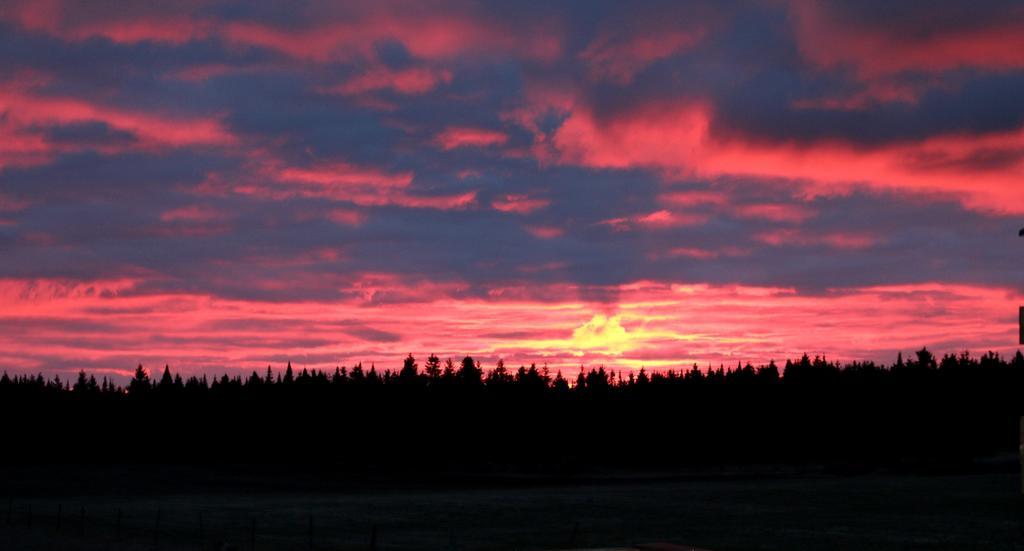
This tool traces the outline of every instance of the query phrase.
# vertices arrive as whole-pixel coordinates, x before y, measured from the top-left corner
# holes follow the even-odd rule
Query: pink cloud
[[[545,208],[550,205],[550,201],[542,198],[531,198],[527,195],[519,194],[508,194],[493,199],[491,203],[492,208],[499,211],[521,214],[527,214]]]
[[[383,13],[363,13],[354,18],[312,24],[308,27],[284,29],[260,23],[241,22],[227,23],[220,30],[227,40],[236,44],[269,48],[293,57],[318,61],[373,56],[372,45],[387,40],[398,40],[417,58],[441,60],[463,55],[474,56],[488,53],[520,55],[526,58],[551,61],[561,53],[561,42],[557,34],[549,34],[549,23],[538,23],[537,28],[514,29],[485,18],[475,18],[465,13],[425,12],[407,8],[402,15]]]
[[[31,204],[28,201],[0,193],[0,212],[15,212],[20,211],[26,208]]]
[[[460,284],[415,281],[384,273],[334,277],[317,276],[321,283],[345,290],[343,299],[317,302],[289,301],[264,302],[210,297],[201,294],[146,292],[143,279],[85,281],[0,279],[0,346],[7,364],[28,372],[59,367],[97,366],[127,375],[138,361],[152,366],[167,363],[184,372],[264,369],[269,362],[281,369],[287,359],[317,368],[375,362],[378,369],[398,369],[406,352],[457,358],[469,353],[491,367],[499,356],[512,366],[537,361],[555,369],[576,370],[581,363],[621,369],[664,369],[743,361],[758,363],[820,353],[837,360],[868,359],[892,361],[897,351],[927,346],[939,354],[967,349],[1012,352],[1017,320],[1005,307],[1024,299],[1008,289],[934,283],[871,287],[804,296],[788,288],[636,282],[614,288],[619,300],[613,305],[596,305],[577,299],[579,289],[571,285],[511,285],[495,288],[486,298],[459,298]],[[334,249],[297,255],[296,262],[330,262],[343,257]],[[292,281],[266,281],[267,285],[309,285],[300,271]],[[350,330],[370,326],[374,333]],[[42,364],[40,350],[49,358]]]
[[[681,101],[673,104],[646,105],[607,119],[599,119],[583,107],[575,110],[554,134],[549,146],[560,163],[607,169],[645,168],[658,171],[668,180],[696,177],[748,176],[760,178],[783,178],[797,182],[813,194],[835,194],[857,187],[893,192],[941,195],[959,198],[967,208],[1010,213],[1024,213],[1024,195],[1019,193],[1019,182],[1024,166],[1020,159],[999,170],[973,166],[969,160],[988,151],[1024,151],[1024,133],[1017,131],[980,135],[943,135],[911,142],[868,148],[832,141],[803,145],[747,141],[740,137],[720,138],[711,133],[712,111],[702,102]]]
[[[698,213],[676,212],[663,209],[653,212],[626,217],[621,217],[600,221],[599,224],[611,227],[613,231],[628,231],[640,228],[647,229],[670,228],[705,224],[710,218],[708,214]]]
[[[467,147],[488,147],[505,144],[508,139],[507,135],[499,131],[481,128],[459,127],[450,127],[441,132],[435,137],[434,142],[441,148],[445,150]]]
[[[210,222],[223,219],[223,214],[218,210],[208,206],[202,205],[192,205],[165,211],[160,215],[160,220],[166,222]]]
[[[552,226],[525,226],[524,229],[531,235],[537,238],[544,239],[552,239],[563,236],[566,232],[563,228]]]
[[[272,67],[268,65],[244,65],[217,63],[209,63],[205,64],[194,65],[175,71],[166,74],[167,78],[177,79],[188,82],[198,83],[203,82],[216,77],[228,75],[254,73]]]
[[[667,169],[685,168],[695,161],[708,134],[709,118],[708,109],[699,103],[664,106],[651,105],[624,116],[601,120],[581,106],[570,115],[554,134],[552,144],[562,162],[600,168],[626,169],[646,166]]]
[[[117,43],[133,44],[146,41],[173,44],[180,44],[210,36],[213,25],[208,21],[198,21],[190,18],[177,16],[163,16],[159,18],[144,18],[115,21],[91,22],[66,28],[59,33],[63,39],[82,40],[94,37],[103,37]]]
[[[873,24],[856,23],[854,19],[832,11],[827,3],[807,0],[793,0],[790,4],[795,23],[797,41],[801,54],[819,66],[828,67],[847,65],[854,66],[862,77],[873,78],[908,70],[937,72],[962,67],[977,67],[994,69],[1024,68],[1024,10],[1019,8],[1006,10],[1002,18],[993,19],[983,26],[966,24],[941,28],[924,15],[913,20],[877,21]]]
[[[354,226],[360,226],[365,220],[366,216],[357,210],[353,209],[344,209],[336,208],[328,212],[328,217],[331,221],[341,225]]]
[[[450,83],[452,76],[449,70],[436,70],[425,68],[414,68],[395,70],[384,67],[377,67],[355,77],[342,84],[328,89],[333,92],[345,95],[355,95],[382,90],[392,90],[399,93],[409,95],[421,94],[431,91],[440,85]]]
[[[318,62],[374,58],[374,44],[390,41],[401,42],[414,57],[435,60],[492,55],[511,55],[526,59],[550,62],[562,54],[561,35],[554,20],[537,18],[515,25],[467,5],[436,6],[392,5],[385,3],[312,5],[301,11],[302,21],[284,25],[248,20],[227,21],[214,15],[200,17],[181,16],[181,8],[154,5],[117,5],[114,9],[57,0],[13,1],[0,16],[29,30],[44,33],[68,41],[102,38],[121,43],[153,42],[179,44],[201,39],[218,38],[234,48],[258,47],[272,50],[292,58]]]
[[[776,222],[793,223],[801,223],[816,216],[816,212],[806,206],[786,204],[761,203],[757,204],[735,205],[729,208],[729,211],[740,217],[764,219]]]
[[[822,245],[836,249],[845,249],[849,250],[869,248],[880,241],[876,236],[862,233],[847,233],[837,232],[817,234],[810,234],[794,229],[784,229],[765,232],[754,237],[757,241],[774,246],[797,245],[801,246],[814,245]]]
[[[578,56],[584,61],[592,78],[610,80],[622,84],[627,84],[632,81],[635,75],[653,62],[672,56],[691,47],[700,41],[706,34],[706,29],[679,29],[659,30],[641,29],[631,34],[621,31],[603,31]]]
[[[658,196],[659,203],[682,207],[707,206],[721,206],[730,204],[730,198],[728,194],[715,191],[677,191],[663,193]]]
[[[12,21],[28,30],[45,33],[70,41],[80,41],[98,37],[121,43],[155,42],[177,44],[209,36],[212,30],[212,23],[169,13],[157,15],[141,13],[136,9],[104,10],[92,10],[85,6],[58,0],[13,0],[0,15],[0,19]]]
[[[319,163],[301,167],[289,166],[276,159],[256,160],[253,181],[246,183],[229,183],[214,175],[195,192],[204,195],[220,195],[234,193],[275,200],[298,196],[348,202],[361,207],[396,206],[445,210],[460,210],[475,206],[477,191],[440,195],[427,195],[412,190],[414,175],[411,171],[392,172],[379,168],[339,161]],[[363,221],[363,215],[354,211],[350,213],[343,209],[327,216],[337,223],[357,225]]]
[[[926,87],[918,83],[912,84],[889,82],[883,79],[877,79],[866,82],[863,89],[848,93],[817,98],[810,98],[797,100],[792,103],[792,107],[799,109],[818,109],[840,111],[861,111],[880,104],[899,103],[915,105]]]
[[[0,117],[0,168],[11,166],[29,166],[41,164],[49,161],[52,157],[55,147],[51,144],[35,129],[16,124],[12,121]]]
[[[639,216],[634,219],[635,222],[642,225],[674,227],[681,226],[697,225],[702,224],[707,221],[708,217],[702,214],[682,213],[665,210],[661,210]]]
[[[37,126],[100,122],[112,128],[131,133],[140,140],[140,147],[166,146],[175,147],[194,145],[209,145],[218,146],[233,145],[237,139],[226,130],[218,119],[181,116],[163,113],[150,113],[103,105],[76,98],[49,96],[33,94],[24,82],[0,84],[0,110],[9,113],[4,126],[10,131],[26,132]]]
[[[699,259],[706,259],[717,258],[720,254],[716,251],[707,249],[691,247],[675,247],[666,252],[666,256],[673,257],[685,257]]]
[[[671,207],[681,207],[687,209],[695,209],[703,213],[710,212],[744,218],[764,219],[775,222],[800,223],[816,216],[816,212],[804,205],[781,203],[738,203],[727,193],[719,191],[669,191],[658,195],[659,203]]]
[[[392,198],[392,203],[401,206],[412,208],[426,208],[444,210],[460,210],[472,207],[476,204],[476,198],[477,192],[473,191],[449,195],[433,196],[402,195]]]
[[[342,162],[321,164],[310,167],[284,167],[276,171],[276,176],[278,180],[327,187],[368,186],[392,188],[397,187],[406,187],[413,181],[413,172],[405,172],[391,173],[371,167],[361,167],[353,164]]]

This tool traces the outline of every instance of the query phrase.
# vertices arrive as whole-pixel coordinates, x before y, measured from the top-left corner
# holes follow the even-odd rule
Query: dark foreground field
[[[91,497],[53,494],[46,497],[17,496],[10,500],[0,542],[8,549],[251,549],[318,549],[369,549],[375,537],[376,549],[555,549],[622,546],[640,542],[672,542],[719,550],[766,549],[1024,549],[1024,506],[1019,476],[1007,472],[950,476],[885,475],[777,477],[773,478],[661,480],[522,486],[503,484],[486,489],[372,488],[303,493],[225,491],[170,493],[161,497],[130,495]]]

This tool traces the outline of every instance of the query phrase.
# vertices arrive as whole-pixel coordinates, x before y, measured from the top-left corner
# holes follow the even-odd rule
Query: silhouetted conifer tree
[[[487,385],[496,387],[509,385],[513,382],[513,378],[505,366],[503,359],[499,358],[496,363],[495,368],[490,371],[487,376],[485,381]]]
[[[934,356],[926,347],[916,352],[917,359],[916,366],[923,369],[936,369],[937,367]]]
[[[137,396],[143,395],[149,391],[151,387],[150,380],[148,373],[140,363],[136,369],[135,373],[129,384],[128,390],[129,394]]]
[[[552,383],[552,388],[556,395],[563,395],[569,392],[569,386],[568,382],[562,375],[560,370],[556,372],[556,375]]]
[[[767,366],[760,367],[757,372],[757,379],[764,383],[773,383],[778,382],[780,375],[779,371],[773,359],[771,360]]]
[[[441,362],[438,356],[434,354],[430,354],[427,359],[424,365],[424,373],[431,382],[435,382],[440,378],[442,373],[441,368]]]
[[[468,386],[479,386],[482,382],[482,370],[477,362],[471,356],[466,356],[462,361],[459,369],[456,375],[460,382]]]
[[[80,370],[76,382],[73,387],[73,391],[79,393],[85,393],[88,389],[88,378],[86,373],[84,370]]]
[[[170,391],[173,388],[174,384],[173,378],[169,370],[169,365],[165,365],[165,368],[158,384],[158,389],[164,392]]]
[[[447,383],[453,383],[456,378],[456,371],[452,360],[450,357],[446,359],[442,373],[442,380]]]
[[[352,369],[350,374],[350,378],[353,383],[358,384],[365,382],[365,375],[361,363],[357,363]]]
[[[411,384],[416,382],[418,378],[418,365],[413,355],[410,353],[403,362],[403,366],[399,374],[399,380],[407,384]]]

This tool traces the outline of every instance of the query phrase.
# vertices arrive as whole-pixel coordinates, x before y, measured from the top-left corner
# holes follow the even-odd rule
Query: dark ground
[[[13,495],[0,525],[0,545],[8,549],[222,549],[224,541],[239,549],[250,549],[255,525],[255,549],[309,549],[311,516],[313,549],[368,549],[375,530],[377,549],[554,549],[620,546],[638,542],[666,541],[718,550],[789,549],[935,549],[1024,549],[1024,502],[1019,475],[1008,471],[956,475],[880,475],[838,476],[815,474],[735,477],[722,475],[537,483],[483,481],[452,484],[383,485],[368,483],[292,492],[263,489],[253,492],[229,483],[212,490],[164,487],[158,492],[94,492],[91,498],[74,486],[50,486],[44,497],[25,491],[37,484],[8,477],[6,485]],[[154,480],[161,479],[161,467],[137,467]],[[117,529],[118,509],[121,513],[120,538]]]

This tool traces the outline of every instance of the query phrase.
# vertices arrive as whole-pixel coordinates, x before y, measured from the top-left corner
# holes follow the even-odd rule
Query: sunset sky
[[[572,371],[581,365],[657,369],[811,356],[892,361],[898,351],[1016,351],[1018,306],[1024,299],[1024,120],[1024,5],[1019,2],[598,2],[276,2],[0,0],[0,368],[13,372],[125,374],[138,363],[196,373],[247,372],[267,365],[327,368],[359,362],[395,369],[406,354],[478,358],[487,369],[500,357],[513,366],[533,362]]]

